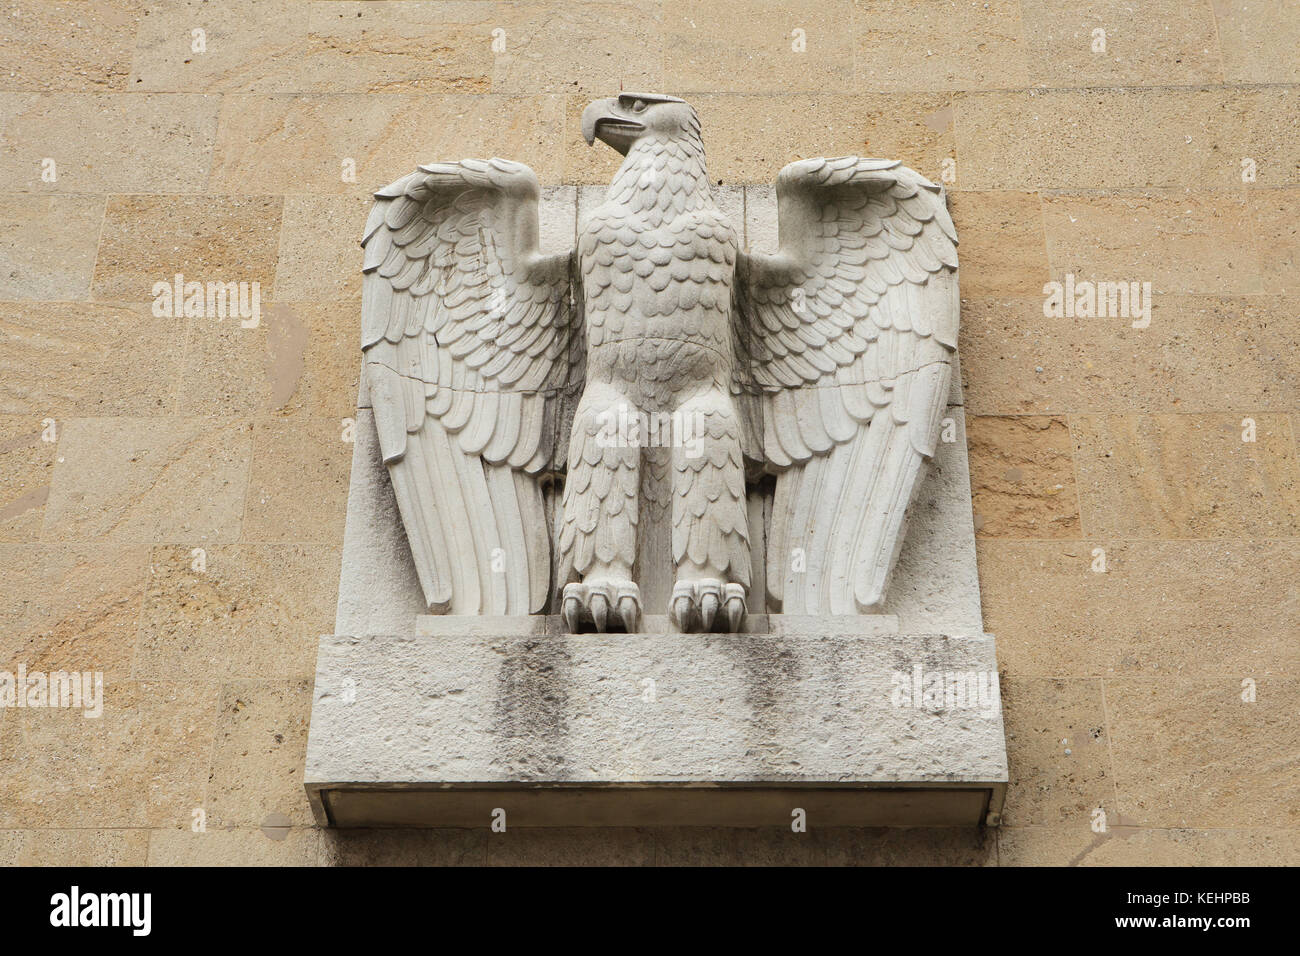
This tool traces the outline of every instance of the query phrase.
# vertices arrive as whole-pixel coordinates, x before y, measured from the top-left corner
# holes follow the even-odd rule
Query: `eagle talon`
[[[720,603],[719,594],[710,590],[704,592],[700,599],[700,610],[702,630],[711,631]]]
[[[629,580],[599,579],[599,580],[570,583],[563,588],[562,615],[567,632],[574,633],[589,631],[604,633],[618,629],[618,624],[629,633],[635,631],[640,615],[640,595],[638,586]]]
[[[727,584],[724,589],[725,602],[724,611],[727,621],[727,631],[734,633],[738,632],[745,616],[746,610],[746,600],[744,587],[738,584]]]
[[[599,591],[591,593],[590,608],[596,631],[602,633],[607,630],[609,603],[607,597]]]
[[[566,587],[562,613],[567,632],[577,633],[580,620],[581,602],[579,598],[569,593],[568,587]]]
[[[744,619],[746,608],[745,588],[738,584],[725,583],[717,579],[703,579],[691,581],[679,581],[675,584],[670,609],[670,617],[675,627],[681,632],[721,630],[734,633],[739,631]]]
[[[627,633],[635,633],[639,621],[640,611],[639,600],[631,595],[625,594],[619,599],[618,610],[619,616]]]
[[[670,615],[672,622],[677,629],[684,632],[689,630],[690,619],[693,606],[693,601],[689,595],[674,596],[670,609]]]

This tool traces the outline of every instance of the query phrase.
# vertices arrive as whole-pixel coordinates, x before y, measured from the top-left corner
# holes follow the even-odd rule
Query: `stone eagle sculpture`
[[[778,174],[779,251],[747,254],[711,195],[697,111],[675,96],[622,93],[587,107],[581,129],[589,146],[599,139],[627,157],[570,252],[552,256],[539,252],[539,181],[527,166],[497,158],[426,165],[378,192],[364,235],[363,357],[378,436],[429,612],[473,615],[560,612],[568,629],[636,630],[640,622],[639,541],[650,508],[667,515],[662,544],[674,568],[668,614],[679,631],[739,630],[748,607],[753,535],[765,533],[765,609],[798,615],[878,613],[902,542],[905,515],[935,450],[958,339],[957,240],[942,188],[897,162],[851,156],[794,161]],[[768,494],[766,528],[753,529],[747,499]],[[671,442],[649,442],[647,421],[673,423]]]

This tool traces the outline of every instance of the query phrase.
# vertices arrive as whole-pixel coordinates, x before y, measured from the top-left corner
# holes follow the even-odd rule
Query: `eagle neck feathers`
[[[607,194],[607,201],[620,203],[633,212],[643,214],[656,223],[714,204],[707,177],[703,145],[698,136],[685,135],[671,138],[652,136],[643,137],[634,144],[612,182]]]

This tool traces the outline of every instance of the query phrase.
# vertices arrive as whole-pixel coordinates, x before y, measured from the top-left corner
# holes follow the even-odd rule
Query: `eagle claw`
[[[629,634],[636,631],[640,616],[640,595],[638,585],[628,580],[604,579],[570,583],[565,586],[561,605],[564,624],[569,633],[593,630],[600,633],[617,630],[619,625]]]
[[[709,632],[714,630],[734,633],[740,630],[746,611],[746,591],[742,585],[729,583],[716,579],[701,579],[690,581],[679,581],[675,584],[670,606],[670,618],[677,629],[684,632],[697,631]]]

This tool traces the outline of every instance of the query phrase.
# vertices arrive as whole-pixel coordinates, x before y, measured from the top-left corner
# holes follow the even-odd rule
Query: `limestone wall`
[[[365,3],[235,0],[219,3],[9,0],[0,21],[0,670],[103,672],[104,713],[0,707],[0,863],[276,863],[1300,863],[1300,601],[1300,414],[1300,6],[1290,0],[857,0],[808,3],[574,0]],[[848,153],[894,157],[947,184],[962,256],[962,360],[985,627],[997,636],[1012,775],[1002,828],[984,831],[463,831],[336,834],[315,829],[301,786],[316,636],[332,628],[359,362],[359,237],[370,192],[430,160],[497,154],[529,163],[545,185],[606,183],[617,157],[580,139],[581,108],[623,87],[686,95],[700,110],[713,178],[728,186],[765,185],[793,158]],[[260,320],[155,314],[155,284],[185,280],[259,285]],[[1150,283],[1150,315],[1045,316],[1045,282]]]

